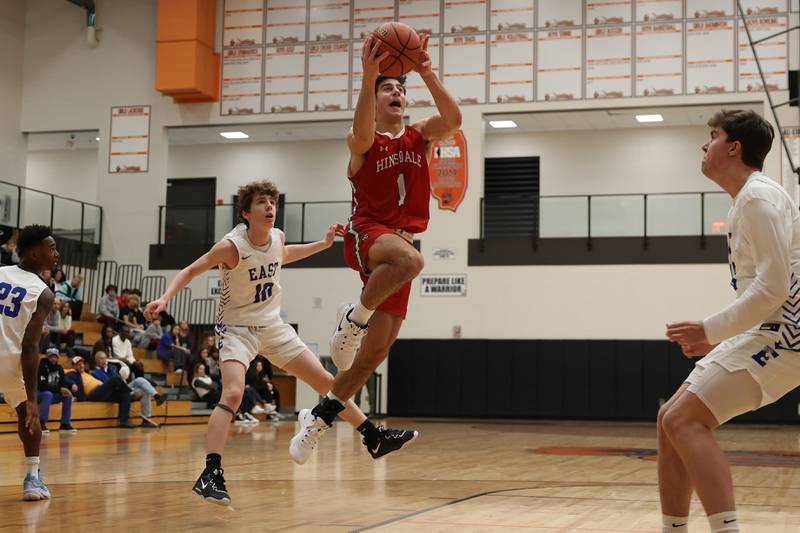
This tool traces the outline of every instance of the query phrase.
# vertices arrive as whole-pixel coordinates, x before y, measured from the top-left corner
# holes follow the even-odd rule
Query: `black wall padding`
[[[683,356],[677,346],[666,341],[636,340],[564,340],[400,339],[393,346],[389,359],[388,394],[388,414],[395,416],[415,416],[480,418],[634,420],[655,421],[660,401],[668,399],[693,369],[693,362]],[[737,421],[769,423],[797,423],[800,392],[794,391],[777,403],[741,417]]]

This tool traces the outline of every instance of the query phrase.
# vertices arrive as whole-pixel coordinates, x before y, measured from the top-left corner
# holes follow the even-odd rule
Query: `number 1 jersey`
[[[234,326],[267,326],[280,316],[281,289],[280,284],[280,271],[282,263],[283,245],[279,229],[272,228],[269,243],[262,247],[256,246],[248,240],[246,224],[240,223],[223,238],[231,241],[237,248],[239,261],[235,268],[229,269],[220,264],[221,287],[217,309],[217,320],[218,327],[225,325]]]
[[[0,354],[4,359],[10,357],[16,366],[20,365],[21,345],[25,331],[37,307],[39,297],[47,287],[40,277],[15,265],[11,266],[0,267]]]
[[[360,222],[376,222],[394,229],[400,229],[413,233],[420,233],[426,230],[429,218],[430,184],[425,147],[425,141],[420,132],[407,126],[396,136],[387,133],[375,132],[373,144],[367,153],[363,164],[357,172],[349,178],[352,186],[352,212],[351,221],[357,227]]]

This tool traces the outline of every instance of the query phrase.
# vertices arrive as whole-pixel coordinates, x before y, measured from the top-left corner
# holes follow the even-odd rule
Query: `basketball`
[[[414,29],[402,23],[394,22],[389,22],[382,25],[375,30],[374,35],[380,42],[378,56],[387,51],[390,55],[380,63],[380,72],[384,75],[394,77],[403,75],[414,69],[417,63],[421,44],[420,38]]]

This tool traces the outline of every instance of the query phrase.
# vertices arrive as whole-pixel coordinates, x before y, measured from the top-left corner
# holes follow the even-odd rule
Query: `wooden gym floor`
[[[205,503],[189,492],[203,465],[205,425],[170,426],[155,430],[94,429],[72,435],[53,432],[43,438],[43,471],[54,498],[49,502],[22,502],[23,453],[15,435],[0,435],[0,531],[72,532],[139,531],[175,531],[442,532],[526,531],[537,532],[660,532],[660,518],[654,457],[655,438],[653,424],[429,421],[392,419],[393,427],[416,427],[422,435],[410,448],[375,462],[365,453],[355,433],[342,423],[326,435],[315,455],[305,466],[296,466],[287,455],[287,445],[294,431],[294,423],[264,424],[252,429],[233,429],[223,461],[233,506],[224,508]],[[717,432],[724,449],[731,452],[741,526],[746,533],[800,532],[800,428],[733,426]],[[698,500],[692,502],[691,531],[709,531]]]

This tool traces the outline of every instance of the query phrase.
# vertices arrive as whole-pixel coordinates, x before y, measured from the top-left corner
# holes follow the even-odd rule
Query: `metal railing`
[[[42,191],[0,180],[0,225],[15,228],[20,228],[32,224],[42,224],[52,228],[54,236],[73,240],[79,243],[88,243],[97,245],[100,250],[102,246],[102,207],[96,204],[81,201]]]
[[[498,222],[496,232],[493,227],[487,229],[487,200],[481,197],[479,230],[481,239],[494,237],[569,238],[619,237],[698,236],[725,234],[727,230],[727,213],[731,203],[730,197],[724,192],[708,192],[686,193],[671,193],[574,195],[534,196],[528,195],[508,195],[489,201],[488,206],[497,210],[489,216],[495,217],[504,205],[527,203],[532,223],[528,228],[512,223],[504,225]]]
[[[219,205],[158,206],[158,244],[180,243],[201,244],[209,245],[221,239],[237,222],[234,217],[236,207],[232,204],[217,204]],[[329,225],[336,222],[345,223],[350,216],[351,206],[350,201],[319,201],[317,202],[286,202],[278,215],[276,226],[284,231],[288,242],[293,243],[309,242],[322,239]]]

